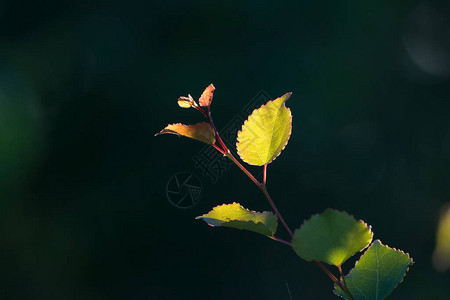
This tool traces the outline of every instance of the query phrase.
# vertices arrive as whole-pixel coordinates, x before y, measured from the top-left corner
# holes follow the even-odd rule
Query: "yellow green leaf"
[[[292,116],[289,108],[285,107],[285,103],[293,93],[286,93],[283,96],[269,102],[254,111],[244,123],[241,130],[238,133],[237,151],[242,160],[251,165],[263,165],[268,164],[274,160],[281,152],[287,144],[291,133],[292,125]]]
[[[263,213],[248,210],[237,203],[233,203],[231,204],[224,204],[213,208],[213,210],[208,213],[198,217],[195,219],[202,219],[209,225],[214,227],[217,226],[221,226],[252,231],[268,236],[272,236],[275,234],[277,227],[277,217],[271,212],[261,212]]]
[[[207,107],[210,106],[215,88],[213,84],[210,84],[204,91],[201,96],[199,100],[199,105],[203,107]]]
[[[192,125],[186,125],[178,123],[176,124],[170,124],[158,133],[156,135],[164,134],[168,133],[183,136],[197,140],[207,144],[213,145],[215,142],[215,135],[213,130],[210,124],[206,122],[202,122]]]
[[[188,97],[182,97],[184,96],[179,97],[178,101],[178,105],[183,108],[188,108],[197,106],[194,100],[191,95],[188,95]]]

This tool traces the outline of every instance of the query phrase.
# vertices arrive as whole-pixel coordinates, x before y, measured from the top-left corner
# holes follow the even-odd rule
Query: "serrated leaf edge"
[[[214,135],[214,139],[213,143],[207,143],[201,140],[191,137],[180,134],[175,131],[171,130],[170,129],[166,130],[167,127],[171,125],[181,125],[185,127],[194,126],[196,126],[200,124],[206,124],[210,125],[209,123],[205,122],[198,122],[194,124],[193,124],[173,123],[169,124],[159,132],[153,135],[156,136],[164,134],[173,134],[178,136],[183,137],[189,138],[197,141],[202,142],[209,145],[213,145],[216,141],[215,137]],[[211,130],[213,131],[214,134],[214,131],[211,126]],[[164,132],[162,131],[167,130]]]
[[[212,212],[217,208],[223,206],[227,205],[231,205],[236,204],[240,206],[240,207],[248,212],[255,213],[262,215],[267,214],[269,214],[274,215],[278,223],[278,218],[273,212],[269,211],[257,212],[259,211],[250,210],[244,207],[239,203],[235,202],[228,204],[224,204],[218,205],[214,207],[207,213],[197,217],[194,219],[204,219],[209,217],[205,217],[203,216],[207,215]],[[260,223],[264,225],[264,223],[260,222],[256,222],[253,220],[245,220],[240,218],[234,219],[227,218],[226,222],[227,221],[232,221],[251,222],[255,224],[256,224]],[[212,219],[214,218],[210,218],[208,219]]]
[[[202,93],[200,97],[199,98],[199,106],[204,107],[209,107],[211,105],[215,90],[216,89],[212,82],[211,84],[208,85]],[[201,100],[204,95],[208,89],[212,89],[211,94],[211,96],[209,100],[208,98],[209,103],[207,105],[203,105],[202,101]]]
[[[355,269],[360,261],[362,256],[366,254],[366,253],[369,249],[375,242],[379,242],[381,246],[387,247],[388,248],[406,255],[410,261],[410,262],[401,279],[393,288],[391,292],[385,296],[385,298],[392,294],[398,286],[399,285],[403,282],[405,277],[411,266],[415,263],[413,259],[411,257],[409,253],[405,252],[402,250],[398,249],[385,245],[378,239],[374,241],[373,241],[363,254],[361,254],[360,258],[356,261],[355,266],[349,271],[347,275],[344,276],[344,278],[348,278],[349,277],[351,272]],[[333,293],[337,296],[342,297],[340,298],[346,299],[346,298],[340,295],[336,294],[337,289],[335,284],[334,287]]]
[[[345,211],[341,211],[336,209],[331,208],[327,208],[324,212],[320,213],[313,214],[309,219],[304,220],[300,227],[295,230],[294,232],[294,236],[295,238],[295,233],[299,230],[300,230],[303,225],[307,222],[311,220],[313,217],[322,215],[323,214],[327,211],[333,211],[341,213],[345,213],[347,215],[351,217],[358,222],[362,223],[368,228],[371,235],[371,241],[363,248],[359,251],[357,253],[363,251],[369,247],[372,243],[374,234],[372,230],[372,226],[367,224],[364,220],[360,219],[359,220],[354,217],[355,216]],[[291,244],[293,245],[294,238],[293,239],[292,237]],[[314,259],[312,259],[308,261],[312,261]],[[342,262],[345,263],[345,262],[346,261]]]
[[[216,208],[227,205],[231,205],[236,204],[240,206],[240,207],[248,212],[260,214],[271,214],[277,218],[278,221],[278,219],[277,217],[273,212],[269,211],[257,212],[259,211],[250,210],[244,207],[239,203],[235,202],[231,203],[218,205],[214,207],[207,213],[201,216],[196,217],[195,219],[199,219],[208,214],[214,211]],[[255,222],[251,220],[234,219],[231,220],[247,221],[250,221]],[[262,222],[257,222],[260,223]],[[228,219],[230,220],[232,219]]]
[[[283,105],[288,109],[290,116],[290,132],[285,144],[278,155],[274,157],[271,161],[267,162],[267,164],[272,163],[281,153],[286,147],[290,139],[290,137],[292,133],[292,118],[293,120],[292,113],[290,109],[290,108],[285,106],[286,101],[289,100],[289,99],[293,92],[289,92],[284,94],[280,97],[270,100],[265,104],[261,105],[259,108],[255,108],[252,112],[247,118],[244,122],[241,128],[242,129],[238,131],[237,136],[237,140],[236,147],[237,149],[237,145],[240,141],[239,140],[239,135],[243,130],[243,128],[249,120],[250,116],[256,111],[260,109],[269,104],[269,102],[275,101],[277,99],[282,97],[287,94],[289,94],[289,95],[282,105]],[[251,165],[260,166],[258,165],[252,164],[243,159],[242,158],[238,150],[238,154],[240,158],[248,164]]]

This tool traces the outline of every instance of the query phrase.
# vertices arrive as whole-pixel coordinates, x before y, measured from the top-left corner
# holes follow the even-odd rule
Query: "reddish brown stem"
[[[282,239],[278,238],[274,236],[271,236],[270,238],[276,241],[283,243],[287,245],[291,246],[293,245],[289,242]]]
[[[283,225],[289,234],[291,238],[293,238],[293,234],[289,227],[280,213],[277,208],[275,204],[271,198],[264,184],[261,184],[241,163],[233,156],[229,150],[226,154],[226,156],[232,160],[261,190],[265,196],[274,211],[276,215]]]
[[[347,288],[348,287],[344,287],[341,283],[326,267],[321,263],[317,261],[313,260],[313,262],[323,270],[331,279],[334,283],[338,285],[345,294],[352,300],[354,300],[353,296],[351,294]]]
[[[226,155],[226,152],[216,145],[214,143],[212,146],[217,150],[224,155]]]
[[[265,164],[264,166],[263,177],[263,185],[266,186],[267,178],[267,166],[269,165]]]
[[[347,289],[348,291],[348,288],[343,274],[341,266],[337,266],[342,280],[343,284],[346,290]]]
[[[215,136],[221,146],[225,153],[229,151],[227,147],[221,138],[216,128],[212,119],[210,108],[210,106],[208,106],[208,112],[207,117],[213,130],[215,134]]]
[[[277,216],[289,234],[291,238],[292,240],[294,236],[292,232],[282,216],[278,210],[275,204],[268,193],[267,188],[266,190],[265,184],[264,186],[260,186],[260,188],[263,192],[269,203]]]
[[[202,108],[198,106],[194,106],[194,108],[201,112],[205,117],[209,119],[208,115]]]
[[[228,151],[225,155],[237,165],[258,187],[261,187],[261,183],[243,166],[240,163],[231,153],[229,150]]]

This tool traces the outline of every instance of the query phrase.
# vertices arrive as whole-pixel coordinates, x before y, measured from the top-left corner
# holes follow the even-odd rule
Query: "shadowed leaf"
[[[292,125],[292,116],[289,108],[286,108],[285,103],[293,93],[286,93],[285,95],[269,102],[254,111],[244,123],[241,130],[238,133],[237,151],[242,160],[251,165],[263,165],[268,164],[274,160],[281,152],[285,147],[290,137]]]
[[[407,253],[385,246],[377,239],[361,257],[355,266],[345,278],[347,286],[355,300],[381,300],[387,297],[403,279],[413,261]],[[335,284],[335,294],[347,299],[349,299],[339,287]]]
[[[203,107],[209,107],[212,101],[213,95],[215,88],[213,84],[210,84],[204,91],[201,96],[199,100],[199,105]]]
[[[319,215],[313,215],[310,220],[305,221],[301,227],[295,231],[294,237],[292,243],[295,252],[302,258],[308,261],[314,260],[326,263],[332,265],[339,266],[349,258],[369,245],[372,240],[373,235],[369,226],[362,221],[355,220],[354,217],[345,212],[341,212],[327,208],[325,212]]]
[[[202,219],[211,226],[221,226],[252,231],[268,236],[272,236],[275,234],[277,227],[277,217],[271,212],[257,212],[246,209],[236,202],[231,204],[224,204],[213,208],[213,210],[208,213],[198,217],[195,219]]]
[[[164,134],[168,133],[183,136],[190,138],[212,145],[215,143],[215,137],[214,132],[210,124],[205,122],[201,122],[193,125],[186,125],[178,123],[176,124],[171,124],[167,126],[162,130],[158,133],[156,135]]]

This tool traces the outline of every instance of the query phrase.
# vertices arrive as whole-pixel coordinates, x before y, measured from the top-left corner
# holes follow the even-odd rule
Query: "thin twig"
[[[340,274],[341,276],[341,278],[345,288],[348,290],[347,284],[346,283],[345,278],[343,274],[341,266],[339,266],[341,265],[337,266]]]
[[[202,113],[205,117],[209,119],[208,114],[200,107],[196,105],[197,106],[193,106],[193,107]]]
[[[263,177],[263,185],[266,186],[267,178],[267,166],[269,165],[265,164],[264,166]]]
[[[276,241],[283,243],[287,245],[291,246],[293,245],[289,242],[274,236],[271,236],[270,238]]]
[[[278,210],[276,206],[268,192],[265,186],[261,186],[263,187],[260,187],[269,203],[277,216],[287,231],[292,239],[293,239],[294,236],[291,230],[285,221],[281,214]]]
[[[275,204],[271,198],[265,186],[258,181],[237,159],[233,156],[229,150],[226,154],[226,156],[232,160],[253,182],[260,188],[263,193],[274,211],[276,215],[283,225],[289,234],[291,238],[293,238],[293,234],[289,227],[285,221],[281,214],[278,210]]]
[[[237,165],[260,189],[261,187],[261,183],[241,164],[240,163],[231,153],[229,150],[228,151],[225,155]]]
[[[229,151],[227,147],[221,138],[215,126],[211,115],[210,106],[208,106],[208,114],[207,116],[211,126],[215,134],[216,139],[217,139],[222,147],[222,148],[225,152]]]
[[[323,264],[315,260],[312,261],[323,270],[331,279],[334,283],[338,285],[345,294],[352,300],[354,300],[353,296],[351,294],[347,288],[343,286],[341,282],[326,268]]]
[[[221,148],[214,144],[212,146],[217,150],[224,155],[226,155],[226,152],[221,149]]]

